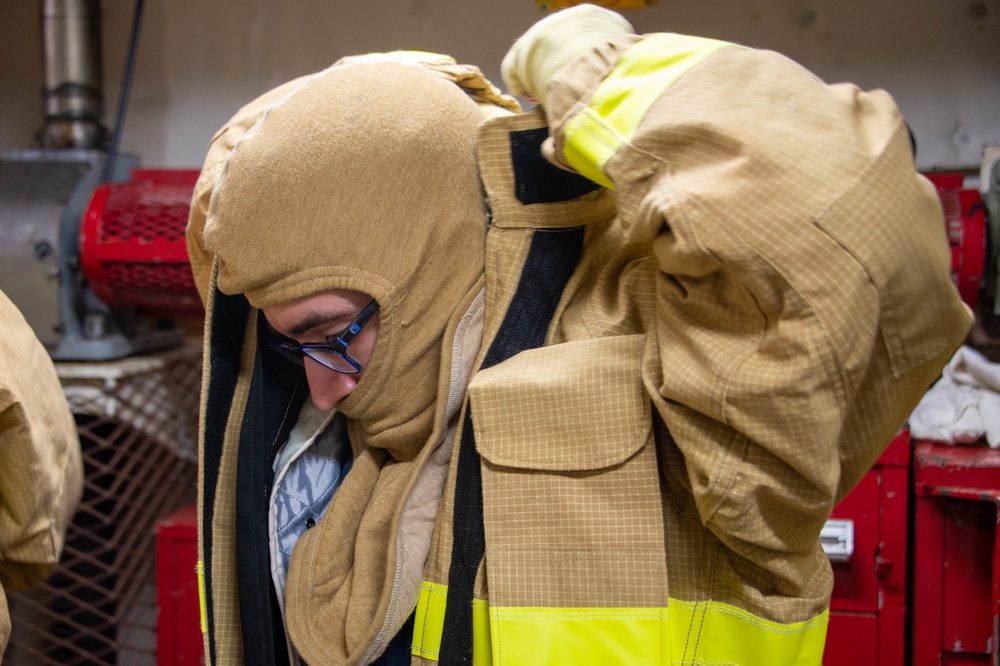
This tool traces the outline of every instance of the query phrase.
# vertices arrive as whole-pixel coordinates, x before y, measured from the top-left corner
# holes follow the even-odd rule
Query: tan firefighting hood
[[[352,439],[390,451],[398,459],[412,459],[426,441],[436,393],[443,331],[455,308],[482,273],[486,211],[473,158],[475,130],[483,116],[461,89],[419,68],[393,63],[360,64],[330,70],[308,80],[271,109],[233,150],[212,199],[205,228],[205,245],[218,259],[218,286],[225,294],[245,293],[253,307],[264,308],[330,289],[349,289],[367,293],[379,301],[381,322],[375,353],[356,389],[339,407],[353,421]]]

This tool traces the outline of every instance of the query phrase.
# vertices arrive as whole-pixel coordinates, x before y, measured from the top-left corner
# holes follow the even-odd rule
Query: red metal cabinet
[[[197,551],[196,508],[193,504],[172,514],[157,524],[157,573],[159,614],[157,624],[157,662],[159,666],[171,666],[183,664],[203,664],[203,642],[200,627],[200,615],[196,573]]]
[[[903,666],[906,645],[906,597],[910,444],[908,431],[897,436],[877,462],[856,487],[833,511],[831,518],[851,521],[853,528],[853,551],[847,561],[833,561],[834,581],[829,630],[824,658],[824,666]]]
[[[998,642],[998,619],[1000,615],[1000,531],[998,527],[998,508],[1000,504],[1000,452],[981,447],[936,446],[926,442],[916,442],[914,457],[914,484],[916,492],[913,604],[913,666],[1000,664],[1000,646]]]

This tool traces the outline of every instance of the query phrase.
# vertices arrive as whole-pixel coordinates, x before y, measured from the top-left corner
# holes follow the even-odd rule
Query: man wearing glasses
[[[638,37],[618,14],[583,5],[543,20],[515,43],[503,66],[510,89],[541,104],[523,115],[475,70],[431,54],[401,53],[352,59],[278,88],[243,108],[213,140],[193,204],[188,247],[208,304],[199,504],[207,656],[210,663],[415,664],[820,664],[833,576],[817,538],[830,511],[869,467],[965,335],[970,318],[950,280],[941,211],[933,188],[915,172],[906,129],[887,94],[825,84],[777,54],[672,33]]]
[[[294,363],[304,367],[315,406],[322,411],[330,411],[353,390],[374,348],[378,327],[378,303],[372,299],[358,311],[358,304],[369,298],[358,292],[324,292],[308,299],[306,303],[299,301],[272,306],[262,312],[270,325],[268,344]],[[295,339],[307,339],[318,338],[324,341],[299,343]],[[303,362],[306,357],[314,360],[315,364]]]

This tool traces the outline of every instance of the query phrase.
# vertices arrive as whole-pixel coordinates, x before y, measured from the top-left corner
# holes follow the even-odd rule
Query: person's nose
[[[328,411],[336,406],[342,400],[348,396],[357,384],[357,375],[351,375],[335,372],[307,356],[304,360],[304,364],[311,397],[315,407],[321,411]]]

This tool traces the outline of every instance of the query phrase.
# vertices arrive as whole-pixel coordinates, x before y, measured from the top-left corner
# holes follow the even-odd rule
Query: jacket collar
[[[543,142],[551,143],[543,110],[538,107],[524,114],[500,117],[484,122],[479,129],[477,139],[477,153],[480,176],[486,191],[492,214],[492,225],[501,228],[555,228],[580,226],[607,219],[615,214],[615,194],[576,174],[566,171],[548,162],[543,155]]]

